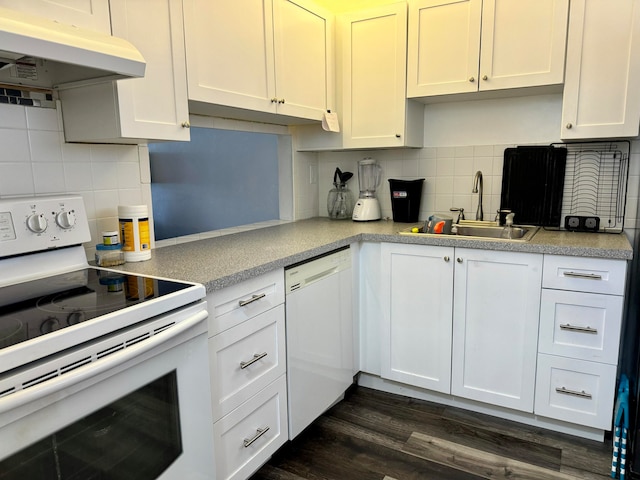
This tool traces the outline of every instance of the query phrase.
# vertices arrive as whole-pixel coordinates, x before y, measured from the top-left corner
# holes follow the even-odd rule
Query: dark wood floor
[[[345,400],[336,405],[317,420],[293,441],[288,443],[253,476],[251,480],[403,480],[426,479],[448,480],[521,479],[531,480],[560,479],[602,480],[610,477],[612,447],[610,438],[603,443],[586,440],[467,411],[354,386],[348,393]]]

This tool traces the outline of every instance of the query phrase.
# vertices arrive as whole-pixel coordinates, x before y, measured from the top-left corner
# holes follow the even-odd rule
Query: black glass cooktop
[[[0,348],[4,348],[59,330],[139,304],[191,287],[189,284],[91,268],[80,270],[0,288]]]

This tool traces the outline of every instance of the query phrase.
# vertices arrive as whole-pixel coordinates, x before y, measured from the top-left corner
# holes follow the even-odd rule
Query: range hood
[[[0,83],[16,84],[40,87],[53,88],[144,76],[145,62],[140,52],[128,41],[99,32],[60,23],[40,17],[0,7]]]

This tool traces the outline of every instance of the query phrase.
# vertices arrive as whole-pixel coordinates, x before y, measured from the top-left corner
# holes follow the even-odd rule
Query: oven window
[[[99,410],[58,431],[18,453],[0,462],[0,479],[15,480],[35,479],[44,480],[155,480],[182,453],[176,372],[173,371]]]

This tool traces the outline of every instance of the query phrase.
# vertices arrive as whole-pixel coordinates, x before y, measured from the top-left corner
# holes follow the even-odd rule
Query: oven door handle
[[[152,350],[173,338],[178,336],[199,324],[209,316],[206,309],[196,313],[177,324],[152,336],[148,340],[137,343],[113,354],[95,361],[37,385],[0,398],[0,415],[4,413],[51,395],[115,368],[135,358]]]

